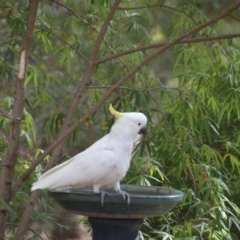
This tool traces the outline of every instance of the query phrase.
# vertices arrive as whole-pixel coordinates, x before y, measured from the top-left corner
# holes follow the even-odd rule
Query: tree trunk
[[[30,2],[30,10],[28,19],[27,23],[25,36],[23,40],[21,52],[20,56],[19,69],[17,80],[15,86],[14,101],[11,119],[10,130],[8,141],[8,148],[7,153],[2,165],[2,169],[0,179],[0,198],[7,204],[9,204],[11,197],[11,190],[15,166],[17,158],[18,152],[19,141],[20,131],[20,126],[23,114],[24,104],[24,82],[26,74],[27,60],[29,50],[31,41],[31,38],[33,30],[37,12],[39,0],[35,0]],[[7,220],[7,213],[3,206],[0,206],[0,240],[4,240],[6,222]]]

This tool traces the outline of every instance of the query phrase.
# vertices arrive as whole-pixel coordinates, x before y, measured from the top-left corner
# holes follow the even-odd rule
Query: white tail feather
[[[61,164],[56,166],[45,173],[38,179],[38,181],[34,183],[31,189],[31,191],[33,191],[39,189],[44,189],[46,188],[50,189],[59,187],[63,187],[61,183],[62,183],[62,177],[63,179],[68,168],[66,167],[76,158],[73,158],[69,160],[64,162]]]

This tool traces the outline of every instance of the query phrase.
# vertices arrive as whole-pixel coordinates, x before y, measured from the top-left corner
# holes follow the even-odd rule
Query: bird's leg
[[[118,182],[117,182],[114,188],[116,192],[122,196],[125,202],[125,199],[129,205],[130,203],[130,196],[126,191],[122,191],[120,187],[120,183]]]

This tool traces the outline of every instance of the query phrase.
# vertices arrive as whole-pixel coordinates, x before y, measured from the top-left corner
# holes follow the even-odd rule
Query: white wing
[[[114,153],[114,149],[108,146],[110,145],[105,143],[109,141],[108,140],[107,135],[101,139],[83,152],[80,153],[71,159],[51,169],[41,176],[37,182],[32,185],[32,190],[49,188],[49,189],[61,187],[72,186],[91,186],[95,183],[99,181],[106,176],[111,173],[114,167],[116,157]],[[107,182],[113,179],[106,180]]]

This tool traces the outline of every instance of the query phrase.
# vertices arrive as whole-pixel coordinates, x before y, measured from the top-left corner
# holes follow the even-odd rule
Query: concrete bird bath
[[[134,240],[137,238],[139,229],[143,222],[144,218],[158,216],[170,211],[175,205],[183,200],[183,193],[177,190],[159,187],[151,186],[121,185],[121,189],[129,193],[132,202],[128,205],[123,199],[121,195],[118,195],[112,190],[105,189],[111,195],[105,195],[103,207],[101,204],[101,196],[92,192],[92,188],[84,188],[63,190],[59,189],[49,190],[49,195],[55,199],[63,208],[71,212],[89,217],[88,219],[92,227],[93,235],[93,240]]]

